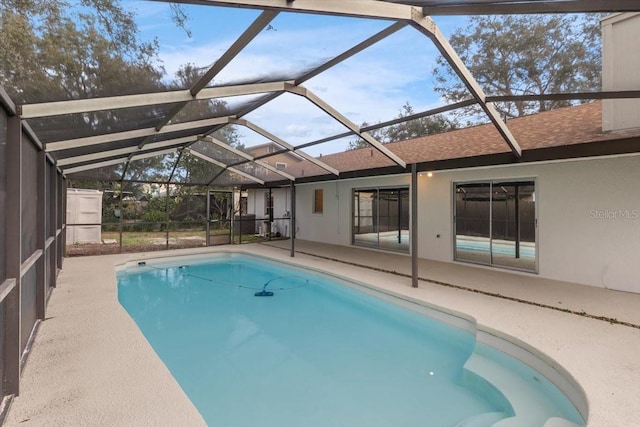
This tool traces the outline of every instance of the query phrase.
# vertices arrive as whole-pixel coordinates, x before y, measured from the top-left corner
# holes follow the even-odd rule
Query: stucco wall
[[[296,221],[297,227],[296,236],[301,239],[333,244],[351,245],[352,207],[352,189],[357,188],[368,188],[398,186],[398,185],[407,186],[410,182],[410,176],[392,176],[385,178],[371,178],[322,183],[297,185],[296,200]],[[323,214],[312,214],[315,189],[323,189],[324,203]]]
[[[640,156],[614,158],[443,172],[434,173],[433,177],[419,176],[419,247],[418,257],[448,262],[453,261],[453,211],[452,186],[454,182],[494,179],[533,178],[536,182],[536,204],[538,220],[538,273],[541,277],[640,293]],[[410,177],[405,175],[385,178],[372,178],[325,183],[297,185],[297,237],[301,239],[343,245],[351,245],[352,189],[357,188],[409,185]],[[312,214],[313,194],[316,188],[324,189],[324,213]]]

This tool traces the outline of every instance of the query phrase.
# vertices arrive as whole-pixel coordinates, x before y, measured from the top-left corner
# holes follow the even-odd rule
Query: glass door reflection
[[[358,246],[373,247],[388,250],[409,252],[409,188],[394,188],[392,189],[378,189],[354,190],[353,211],[353,229],[352,243]]]
[[[512,181],[495,181],[482,183],[456,184],[455,189],[455,225],[456,229],[455,252],[456,260],[521,269],[531,271],[536,271],[536,224],[535,201],[535,183],[531,181],[516,182]]]

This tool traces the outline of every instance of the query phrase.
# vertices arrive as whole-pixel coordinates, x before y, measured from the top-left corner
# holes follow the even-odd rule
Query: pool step
[[[489,355],[484,355],[482,351],[475,351],[467,361],[464,367],[465,371],[465,382],[469,382],[468,378],[479,377],[493,387],[485,387],[484,395],[491,401],[498,405],[499,409],[508,415],[490,425],[494,427],[574,427],[573,423],[563,424],[559,421],[566,421],[562,418],[557,418],[558,410],[544,393],[532,386],[530,378],[526,378],[521,376]],[[507,401],[506,406],[500,397]],[[498,394],[493,390],[499,390]]]
[[[554,418],[551,418],[545,423],[543,427],[582,427],[579,425],[562,418],[552,417]]]
[[[455,427],[491,427],[497,422],[508,416],[502,412],[488,412],[467,418],[456,425]]]

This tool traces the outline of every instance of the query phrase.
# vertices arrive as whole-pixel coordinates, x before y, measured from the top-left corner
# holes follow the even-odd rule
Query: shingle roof
[[[581,144],[593,142],[614,140],[640,136],[640,129],[616,132],[602,132],[601,100],[596,102],[558,109],[510,120],[506,123],[524,152],[534,149]],[[462,158],[501,153],[509,153],[510,149],[493,125],[487,124],[447,132],[394,143],[385,144],[388,148],[408,163],[415,163]],[[394,166],[393,162],[373,148],[365,148],[324,156],[322,160],[342,172],[389,166]]]

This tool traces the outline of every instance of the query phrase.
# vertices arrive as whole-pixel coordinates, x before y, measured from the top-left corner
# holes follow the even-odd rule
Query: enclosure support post
[[[243,190],[241,186],[240,188],[239,207],[239,227],[238,240],[238,244],[242,244],[243,221],[242,214],[242,194]],[[254,226],[255,228],[255,224],[254,222]]]
[[[230,193],[228,193],[229,197],[227,201],[226,211],[225,214],[226,218],[226,222],[229,227],[229,239],[228,244],[233,244],[235,236],[234,235],[234,230],[235,224],[234,226],[235,212],[235,189],[232,189]]]
[[[62,251],[58,255],[58,268],[62,269],[63,258],[66,257],[66,233],[67,221],[66,217],[67,205],[67,182],[66,178],[62,175],[60,175],[60,190],[59,192],[61,200],[60,213],[59,213],[61,220],[61,229]]]
[[[6,183],[7,187],[6,198],[6,241],[2,243],[5,247],[6,261],[6,272],[8,278],[15,278],[16,285],[5,298],[4,351],[4,382],[3,386],[5,395],[13,394],[18,395],[19,391],[21,344],[21,279],[22,245],[22,217],[21,213],[22,197],[22,127],[19,117],[9,117],[7,125],[6,168]]]
[[[50,186],[52,194],[49,196],[53,198],[53,203],[49,203],[49,207],[53,206],[54,208],[49,212],[50,218],[50,232],[54,240],[50,247],[50,251],[53,251],[53,254],[49,274],[51,275],[49,283],[50,287],[56,287],[57,277],[58,241],[61,237],[57,234],[58,226],[58,211],[59,213],[58,205],[60,202],[60,198],[58,182],[59,178],[55,165],[52,165],[52,171],[48,179],[52,180]]]
[[[211,190],[207,188],[206,213],[205,217],[206,219],[206,239],[205,246],[208,247],[210,246],[210,223],[211,219],[210,216],[211,208],[210,210],[211,194]]]
[[[520,223],[519,200],[519,185],[517,182],[515,185],[515,258],[518,259],[520,258]]]
[[[120,215],[119,216],[119,252],[122,253],[123,241],[123,218],[124,214],[123,205],[123,201],[124,181],[122,180],[121,179],[120,184],[119,211]]]
[[[411,235],[410,239],[411,243],[411,255],[412,287],[417,288],[418,286],[418,229],[418,183],[417,166],[414,162],[411,167]]]
[[[398,199],[397,212],[398,218],[397,222],[398,238],[398,244],[402,244],[402,191],[398,189]]]
[[[267,209],[269,214],[268,221],[268,240],[271,241],[272,230],[273,224],[273,204],[272,193],[272,189],[270,186],[269,190],[268,207]]]
[[[38,151],[37,190],[37,213],[38,211],[36,230],[37,235],[36,242],[36,247],[42,251],[42,254],[36,265],[36,272],[37,276],[36,285],[36,318],[41,320],[45,318],[46,297],[46,293],[48,286],[47,280],[49,275],[46,269],[46,257],[50,256],[46,248],[46,229],[48,198],[52,196],[46,192],[47,176],[47,160],[45,150]]]
[[[290,220],[290,256],[293,257],[295,256],[295,234],[296,204],[296,195],[295,182],[291,181],[290,187],[291,191],[290,200],[291,205]]]
[[[168,251],[169,247],[169,183],[167,183],[166,186],[166,197],[165,201],[166,219],[166,224],[165,222],[166,228],[166,248]]]

